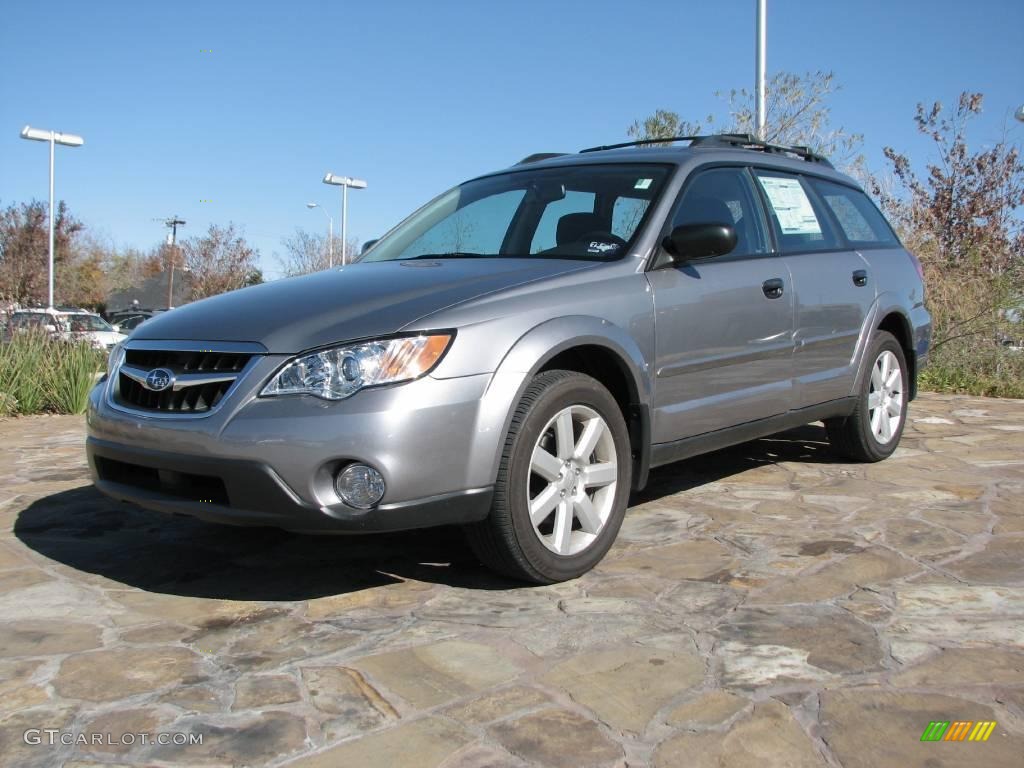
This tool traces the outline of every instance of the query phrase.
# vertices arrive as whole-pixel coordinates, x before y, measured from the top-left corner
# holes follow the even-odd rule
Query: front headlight
[[[290,362],[277,372],[261,392],[261,397],[294,394],[307,394],[329,400],[339,400],[350,396],[363,388],[412,380],[430,371],[445,353],[453,337],[452,333],[401,337],[335,347],[304,355]]]
[[[123,346],[123,342],[119,342],[111,348],[108,357],[106,371],[108,377],[112,376],[114,371],[120,366],[124,359],[125,354]]]

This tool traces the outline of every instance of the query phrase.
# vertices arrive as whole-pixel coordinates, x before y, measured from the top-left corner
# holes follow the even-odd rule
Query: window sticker
[[[591,241],[587,250],[588,253],[604,254],[610,251],[618,250],[619,245],[614,243],[598,241]]]
[[[653,182],[653,178],[642,178],[637,180],[634,186],[634,189],[645,190],[649,188]]]
[[[798,179],[758,176],[759,180],[767,195],[777,217],[783,234],[788,235],[812,234],[819,235],[823,233],[810,201]]]

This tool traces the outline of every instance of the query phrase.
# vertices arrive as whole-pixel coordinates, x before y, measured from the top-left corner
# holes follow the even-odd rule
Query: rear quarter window
[[[816,178],[811,178],[809,182],[829,209],[850,244],[857,247],[889,247],[898,245],[898,241],[893,231],[884,217],[868,197],[862,191]]]

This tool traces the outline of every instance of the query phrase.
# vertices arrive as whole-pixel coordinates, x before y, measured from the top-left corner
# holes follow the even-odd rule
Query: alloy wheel
[[[875,439],[882,444],[887,444],[893,439],[899,427],[904,405],[903,378],[900,364],[895,354],[885,349],[877,358],[872,369],[868,397],[868,407],[870,426]]]
[[[572,405],[558,412],[542,430],[533,449],[527,481],[530,518],[534,531],[543,545],[556,554],[566,556],[578,554],[586,549],[595,541],[607,522],[614,503],[618,474],[617,455],[611,430],[605,421],[594,409],[581,405]]]

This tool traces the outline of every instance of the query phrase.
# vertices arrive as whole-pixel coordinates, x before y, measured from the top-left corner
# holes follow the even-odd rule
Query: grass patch
[[[919,384],[921,390],[995,397],[1024,398],[1024,351],[1015,351],[990,344],[986,345],[950,343],[937,348],[931,356],[927,367],[920,373]]]
[[[9,344],[0,344],[0,415],[24,415],[40,413],[79,414],[86,410],[88,395],[96,381],[96,374],[103,370],[105,355],[85,342],[68,342],[52,340],[42,333],[17,333]]]

